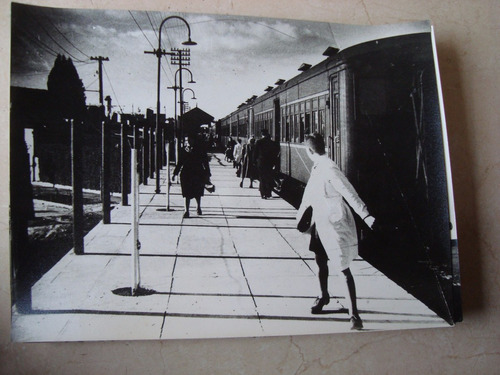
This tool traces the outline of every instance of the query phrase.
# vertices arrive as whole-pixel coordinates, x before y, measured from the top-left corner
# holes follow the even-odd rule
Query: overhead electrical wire
[[[157,22],[155,20],[155,25],[153,25],[153,21],[149,14],[149,12],[146,12],[146,14],[153,32],[154,33],[157,40],[159,40],[159,35],[156,31],[155,26],[156,25],[159,30],[159,26],[157,26]],[[172,82],[168,75],[167,71],[165,70],[164,65],[161,65],[161,67],[170,85],[172,85]],[[171,68],[169,64],[167,64],[172,75],[173,75],[172,69]],[[167,56],[161,56],[164,57],[166,62],[168,62],[168,59],[165,57]],[[151,43],[150,43],[153,48],[153,50],[155,49],[152,45]]]
[[[50,19],[46,17],[46,18],[55,30],[67,41],[70,45],[87,58],[90,59],[90,56],[85,53],[81,50],[72,42],[64,35]]]
[[[129,13],[140,30],[150,45],[153,49],[155,48],[148,38],[139,24],[134,16],[130,10]]]
[[[107,78],[114,96],[118,106],[120,109],[120,113],[123,113],[123,110],[119,102],[115,91],[113,87],[112,83],[106,70],[103,64],[103,69],[105,74]]]
[[[63,47],[48,31],[42,24],[39,20],[30,13],[29,12],[30,15],[37,23],[52,41],[60,48],[76,61],[79,62],[83,62],[86,60],[82,60],[77,58]]]
[[[13,25],[26,35],[29,39],[40,47],[47,53],[48,53],[56,58],[59,54],[58,52],[37,38],[30,32],[24,29],[22,29],[16,24]]]
[[[156,31],[156,28],[158,28],[158,26],[155,28],[153,25],[152,21],[150,17],[149,12],[146,11],[146,14],[150,24],[157,39],[158,39],[158,35]]]

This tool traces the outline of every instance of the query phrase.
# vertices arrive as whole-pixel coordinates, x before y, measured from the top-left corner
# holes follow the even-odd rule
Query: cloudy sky
[[[401,25],[390,25],[358,27],[325,23],[213,15],[128,11],[94,10],[76,10],[18,6],[13,8],[12,21],[12,65],[11,84],[17,86],[46,89],[48,75],[58,54],[63,54],[72,59],[87,91],[87,104],[98,104],[98,63],[89,58],[99,56],[108,57],[109,61],[104,62],[103,88],[104,96],[110,96],[117,112],[144,112],[148,108],[156,109],[157,75],[157,57],[143,52],[158,48],[158,30],[162,20],[171,15],[181,16],[190,24],[192,39],[198,44],[191,47],[191,61],[188,68],[192,73],[196,84],[186,84],[191,75],[183,71],[184,86],[193,89],[197,99],[191,101],[192,91],[186,91],[185,98],[193,108],[197,105],[217,119],[224,117],[252,95],[262,95],[266,86],[273,86],[278,79],[288,80],[298,74],[297,68],[303,63],[316,64],[324,59],[323,52],[329,45],[343,48],[368,40],[397,34],[429,31],[429,23],[423,22]],[[161,82],[161,111],[173,118],[174,92],[167,86],[173,86],[175,72],[179,68],[164,57],[162,61]],[[164,25],[162,35],[162,48],[168,51],[172,48],[185,48],[182,44],[188,34],[185,24],[177,19],[170,19]]]

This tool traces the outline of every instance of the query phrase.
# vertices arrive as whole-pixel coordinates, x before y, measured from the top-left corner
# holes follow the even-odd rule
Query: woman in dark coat
[[[185,199],[185,208],[184,219],[189,217],[190,200],[193,198],[197,201],[197,214],[202,215],[201,204],[201,198],[204,194],[205,185],[209,180],[211,175],[208,160],[208,156],[206,150],[203,146],[203,141],[200,139],[186,138],[179,160],[173,172],[172,181],[180,172],[180,179],[182,195]]]

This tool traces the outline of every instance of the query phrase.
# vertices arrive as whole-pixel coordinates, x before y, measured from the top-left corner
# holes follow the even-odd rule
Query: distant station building
[[[197,107],[196,107],[185,113],[180,117],[181,121],[183,134],[186,136],[189,135],[194,135],[200,133],[210,133],[213,125],[214,117]]]

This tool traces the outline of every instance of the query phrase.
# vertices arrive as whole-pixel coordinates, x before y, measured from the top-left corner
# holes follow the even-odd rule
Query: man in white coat
[[[237,168],[237,176],[240,177],[241,169],[241,164],[243,153],[242,155],[243,150],[242,141],[239,137],[233,151],[233,156],[234,160],[233,162],[233,166]]]
[[[349,267],[352,261],[358,254],[358,241],[355,221],[348,204],[364,221],[368,227],[372,228],[375,220],[369,213],[365,205],[353,187],[339,168],[325,153],[325,145],[323,137],[316,133],[306,137],[305,143],[307,148],[308,155],[314,163],[297,216],[299,221],[307,207],[312,207],[312,221],[310,250],[314,252],[319,269],[318,275],[322,294],[316,301],[310,311],[314,314],[321,313],[323,307],[329,303],[330,299],[328,288],[328,260],[331,260],[336,269],[344,274],[348,291],[346,298],[351,318],[352,329],[362,329],[363,325],[357,309],[355,282]]]

